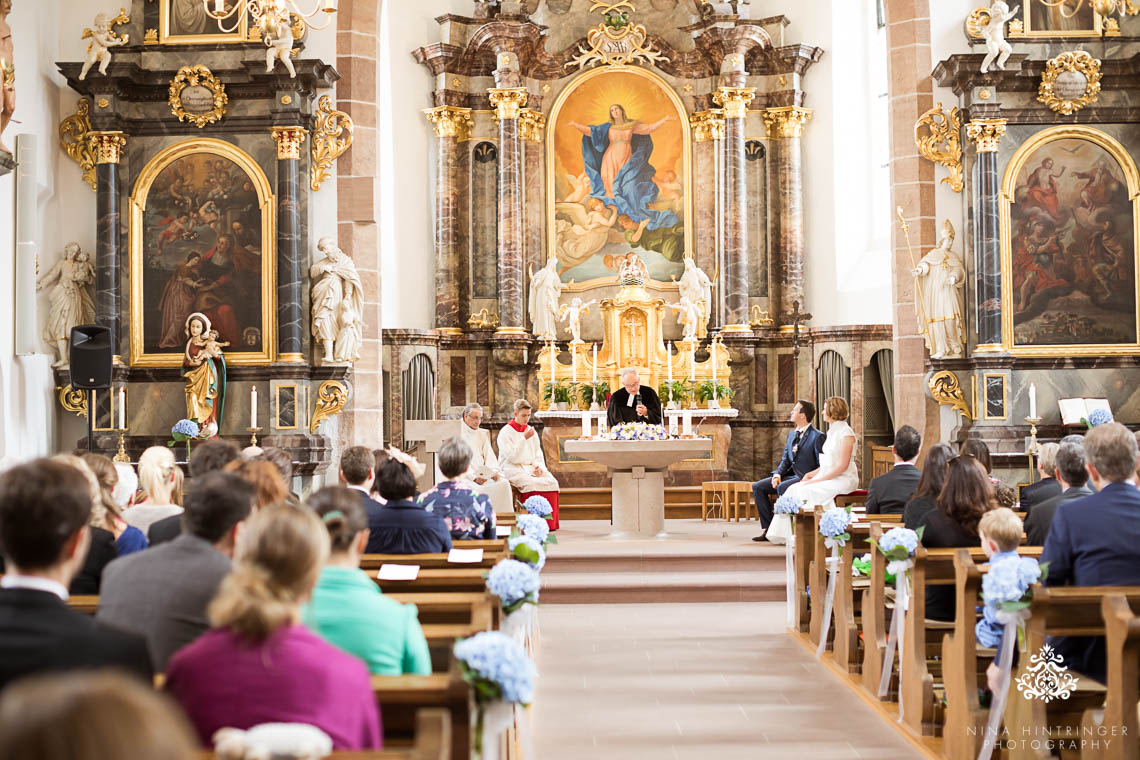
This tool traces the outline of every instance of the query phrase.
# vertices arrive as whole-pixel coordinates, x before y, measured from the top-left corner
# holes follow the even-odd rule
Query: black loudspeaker
[[[73,389],[106,389],[111,387],[113,359],[110,330],[106,327],[94,325],[82,325],[71,328],[69,354],[71,385]]]

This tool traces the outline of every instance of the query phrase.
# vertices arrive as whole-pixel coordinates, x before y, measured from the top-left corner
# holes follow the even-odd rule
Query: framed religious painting
[[[1140,240],[1140,175],[1127,149],[1109,134],[1090,127],[1073,125],[1048,128],[1027,139],[1012,157],[1003,178],[1001,215],[1003,341],[1011,354],[1050,356],[1140,354],[1140,323],[1138,319],[1138,260]]]
[[[224,347],[227,364],[263,364],[275,360],[275,202],[268,179],[254,159],[233,144],[213,138],[198,138],[174,145],[153,157],[140,173],[130,199],[130,322],[130,365],[150,367],[181,366],[187,338],[187,318],[196,311],[206,315]]]
[[[1024,0],[1023,8],[1024,36],[1073,37],[1100,37],[1102,33],[1103,18],[1094,10],[1092,0]]]
[[[245,6],[237,0],[158,0],[159,4],[159,44],[207,44],[248,42],[248,15],[238,9]],[[220,20],[210,15],[223,16]]]
[[[558,260],[560,280],[588,287],[592,281],[611,281],[625,265],[639,257],[651,281],[669,283],[684,272],[684,257],[691,248],[690,142],[689,123],[682,103],[668,83],[647,69],[600,67],[581,74],[559,95],[548,119],[547,154],[548,248]]]

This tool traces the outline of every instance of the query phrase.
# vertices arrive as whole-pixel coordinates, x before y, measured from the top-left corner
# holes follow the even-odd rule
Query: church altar
[[[644,536],[666,537],[664,510],[664,472],[673,463],[712,453],[713,441],[708,438],[649,441],[576,440],[565,442],[565,448],[568,453],[605,465],[612,480],[612,515],[613,531],[608,537],[617,538]]]

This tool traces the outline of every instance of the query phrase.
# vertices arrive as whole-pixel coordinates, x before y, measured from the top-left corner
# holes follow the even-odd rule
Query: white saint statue
[[[468,471],[460,479],[470,486],[476,493],[488,495],[495,513],[513,514],[513,503],[510,482],[500,469],[498,459],[492,446],[489,431],[480,428],[483,418],[483,408],[477,403],[471,403],[465,407],[462,417],[463,424],[460,435],[473,452]]]
[[[312,330],[314,339],[323,345],[323,358],[325,362],[351,362],[358,359],[362,341],[363,292],[361,282],[353,261],[340,250],[333,238],[325,237],[318,242],[318,250],[325,255],[311,267],[310,274],[312,281]]]
[[[549,258],[547,265],[532,275],[528,307],[532,325],[533,334],[541,339],[553,339],[556,333],[558,317],[559,299],[563,286],[558,271],[558,259]]]
[[[95,311],[93,299],[88,289],[95,279],[95,273],[87,255],[77,243],[71,242],[64,247],[64,257],[37,280],[37,292],[50,286],[48,318],[45,324],[43,336],[59,356],[53,367],[67,367],[69,360],[69,337],[73,326],[94,323]]]
[[[568,328],[572,337],[572,343],[583,343],[581,336],[581,319],[582,315],[589,311],[589,307],[597,302],[594,300],[583,303],[579,297],[574,297],[569,304],[563,305],[559,311],[559,321],[568,321]]]
[[[698,329],[702,316],[701,305],[686,298],[682,297],[678,304],[669,304],[669,308],[678,312],[678,322],[683,326],[683,342],[694,342],[698,340]]]
[[[94,20],[94,29],[84,29],[83,39],[90,38],[91,41],[88,46],[85,61],[79,76],[79,80],[84,80],[92,67],[98,62],[100,74],[106,75],[108,66],[111,60],[110,48],[126,44],[128,37],[118,37],[112,30],[113,22],[105,13],[98,13]]]
[[[925,335],[931,358],[938,359],[959,357],[963,355],[965,336],[963,295],[962,291],[966,272],[962,257],[951,249],[955,233],[950,221],[946,220],[943,225],[943,233],[936,248],[927,253],[914,270],[919,298],[917,312],[919,332]]]
[[[684,260],[685,271],[679,281],[679,291],[681,299],[686,299],[699,305],[701,309],[701,316],[698,331],[698,338],[705,333],[710,315],[712,284],[710,278],[697,266],[691,257],[686,256]]]
[[[291,78],[296,78],[296,73],[292,60],[292,52],[294,44],[294,39],[290,18],[286,15],[283,19],[277,19],[275,23],[263,25],[263,40],[267,48],[266,61],[266,73],[272,73],[276,60],[280,60],[288,71]]]
[[[1015,16],[1020,6],[1015,6],[1012,12],[1004,0],[994,0],[990,9],[989,20],[980,32],[986,41],[987,53],[980,68],[981,73],[987,73],[996,60],[996,69],[1004,70],[1005,64],[1012,53],[1012,48],[1005,38],[1005,24]]]

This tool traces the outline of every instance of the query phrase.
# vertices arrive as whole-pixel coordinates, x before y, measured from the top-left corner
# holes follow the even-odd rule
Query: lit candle
[[[593,361],[592,382],[597,384],[597,345],[594,341],[592,350],[593,352]]]
[[[581,412],[582,431],[581,438],[589,438],[591,434],[591,422],[590,413],[586,411]]]
[[[671,341],[668,346],[667,352],[668,362],[668,379],[671,384],[673,381],[673,364],[672,360],[673,350],[673,344]]]
[[[119,391],[118,410],[118,428],[122,430],[126,429],[125,418],[125,408],[126,404],[125,399],[125,386],[121,386]]]
[[[251,390],[251,428],[257,428],[257,406],[258,394],[256,386],[253,386]]]
[[[686,409],[682,414],[682,436],[687,437],[692,435],[692,412]]]
[[[1036,402],[1036,393],[1035,384],[1031,383],[1029,389],[1029,400],[1030,410],[1029,417],[1035,419],[1037,418]]]

